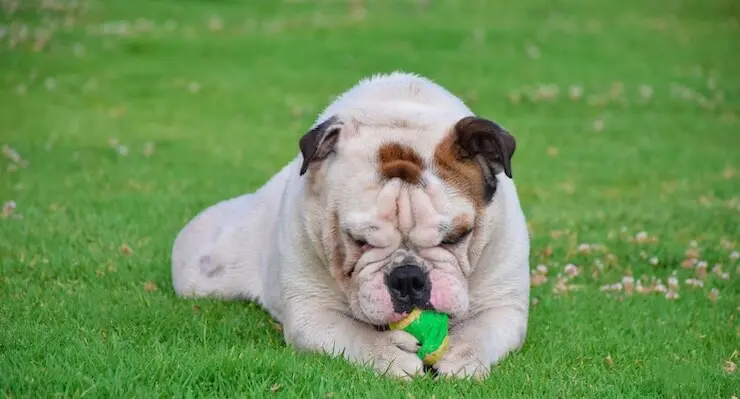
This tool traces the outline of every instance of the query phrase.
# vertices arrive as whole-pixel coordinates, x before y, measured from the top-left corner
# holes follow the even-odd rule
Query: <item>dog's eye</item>
[[[460,233],[453,233],[444,238],[441,242],[442,244],[447,245],[456,245],[463,241],[467,236],[469,236],[472,231],[472,228]]]
[[[349,239],[357,246],[361,248],[362,250],[366,250],[370,248],[372,246],[364,239],[355,237],[350,234],[348,234]]]

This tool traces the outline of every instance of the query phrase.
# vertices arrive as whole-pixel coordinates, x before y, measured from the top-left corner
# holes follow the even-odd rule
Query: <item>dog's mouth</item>
[[[369,326],[375,330],[381,332],[390,330],[390,324],[392,322],[381,324],[374,322],[369,321],[365,319],[359,318],[353,313],[349,312],[344,314],[356,321]]]
[[[376,321],[373,321],[363,315],[358,317],[354,312],[351,311],[343,313],[347,316],[361,323],[368,325],[374,329],[378,331],[388,331],[390,324],[396,323],[404,319],[408,316],[410,312],[406,312],[402,313],[394,312],[384,323],[380,323]]]
[[[429,300],[427,300],[420,304],[405,302],[398,302],[394,303],[394,309],[393,320],[390,322],[397,322],[409,315],[414,309],[425,310],[429,310],[433,311],[436,310]]]
[[[391,323],[396,323],[402,320],[408,316],[412,310],[411,308],[406,309],[408,310],[399,311],[401,312],[396,311],[389,317],[388,321],[389,325]]]

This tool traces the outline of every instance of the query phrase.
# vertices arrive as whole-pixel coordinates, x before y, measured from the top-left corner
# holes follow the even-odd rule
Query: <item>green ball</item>
[[[424,364],[430,366],[437,362],[443,355],[449,345],[448,328],[448,315],[440,312],[425,310],[413,309],[406,318],[398,322],[389,324],[389,327],[394,330],[403,330],[415,337],[420,343],[420,347],[417,354],[422,360]]]

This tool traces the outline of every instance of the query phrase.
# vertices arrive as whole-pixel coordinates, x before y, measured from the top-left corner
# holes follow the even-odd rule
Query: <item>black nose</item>
[[[397,312],[406,312],[410,311],[412,307],[427,307],[429,302],[430,297],[431,285],[428,276],[419,266],[413,265],[402,265],[394,269],[387,277],[386,285],[387,283],[394,307]]]

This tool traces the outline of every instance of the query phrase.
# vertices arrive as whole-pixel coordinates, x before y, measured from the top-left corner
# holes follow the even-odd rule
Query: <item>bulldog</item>
[[[181,297],[203,297],[255,301],[283,326],[285,342],[295,349],[343,357],[355,365],[371,367],[378,373],[407,379],[430,371],[416,354],[419,342],[407,332],[387,329],[387,324],[403,319],[413,308],[432,309],[450,315],[449,349],[434,366],[437,376],[484,379],[493,365],[523,345],[527,331],[529,303],[529,234],[514,182],[511,160],[516,148],[515,138],[496,122],[474,114],[460,99],[426,77],[398,71],[364,78],[333,101],[299,140],[295,158],[256,191],[221,201],[201,211],[177,234],[172,251],[172,278],[175,292]]]

